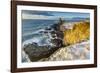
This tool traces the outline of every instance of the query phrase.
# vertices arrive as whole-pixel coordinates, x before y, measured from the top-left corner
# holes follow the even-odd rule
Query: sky
[[[81,18],[89,18],[90,16],[90,14],[89,13],[85,13],[73,12],[63,12],[49,11],[40,11],[26,10],[22,10],[22,19],[44,19],[55,20],[61,18],[65,19],[78,18],[76,17]]]

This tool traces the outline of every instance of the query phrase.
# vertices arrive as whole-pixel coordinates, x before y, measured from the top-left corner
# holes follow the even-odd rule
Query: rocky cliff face
[[[90,58],[90,54],[89,56],[90,52],[89,52],[90,50],[89,47],[90,49],[89,45],[89,41],[84,41],[84,42],[72,45],[66,47],[60,48],[56,51],[49,57],[48,58],[44,58],[38,61],[59,61],[72,60],[80,60],[89,59]]]

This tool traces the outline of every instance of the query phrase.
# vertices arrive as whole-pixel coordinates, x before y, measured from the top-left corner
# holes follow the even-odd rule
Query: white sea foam
[[[50,43],[49,41],[50,37],[49,39],[46,35],[42,35],[44,36],[34,37],[32,38],[23,42],[22,45],[22,46],[27,45],[30,43],[30,44],[34,42],[38,44],[39,46],[43,46],[51,44]]]
[[[26,36],[39,33],[41,31],[45,31],[45,29],[39,29],[39,30],[32,32],[25,33],[22,35],[23,37]]]
[[[25,45],[29,45],[27,44],[35,42],[38,43],[40,41],[39,38],[34,38],[24,41],[22,45],[24,46]]]

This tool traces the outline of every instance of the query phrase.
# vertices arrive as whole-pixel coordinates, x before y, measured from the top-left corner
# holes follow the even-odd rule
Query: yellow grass
[[[64,42],[63,41],[64,45],[73,44],[80,42],[89,38],[90,34],[90,23],[88,22],[79,22],[73,26],[73,29],[68,29],[64,31],[64,38],[63,40]]]

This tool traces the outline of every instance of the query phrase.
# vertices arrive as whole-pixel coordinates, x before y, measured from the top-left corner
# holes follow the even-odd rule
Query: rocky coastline
[[[29,58],[31,62],[40,61],[49,61],[64,60],[69,60],[71,59],[71,55],[68,54],[68,51],[72,51],[71,50],[70,48],[72,47],[72,48],[74,47],[73,46],[69,47],[68,49],[69,44],[72,45],[76,43],[79,43],[83,41],[87,41],[87,36],[86,38],[82,38],[82,39],[74,43],[72,43],[73,41],[70,43],[70,41],[66,41],[69,39],[69,35],[68,38],[65,34],[65,31],[69,31],[69,32],[73,30],[67,28],[67,29],[65,28],[63,24],[65,24],[65,22],[61,19],[60,18],[59,22],[54,24],[50,27],[45,28],[45,31],[41,31],[38,33],[42,33],[46,35],[47,35],[48,39],[49,38],[48,42],[49,40],[49,44],[47,45],[38,45],[38,43],[34,42],[30,43],[26,45],[24,45],[23,50],[28,56],[28,58]],[[85,47],[82,48],[85,48],[86,47],[87,44],[83,44],[84,47],[85,45]],[[89,41],[88,43],[88,47],[89,47]],[[73,35],[76,36],[77,36],[77,34]],[[69,56],[70,58],[67,57]],[[85,55],[84,57],[86,58]],[[70,37],[72,37],[71,35]],[[73,51],[74,49],[72,49]]]
[[[43,58],[39,60],[39,62],[42,61],[64,61],[69,60],[67,61],[72,60],[85,60],[90,58],[89,53],[90,55],[90,51],[89,47],[90,49],[89,44],[90,44],[89,39],[88,41],[84,41],[84,42],[71,45],[64,47],[62,47],[57,50],[51,55],[47,58]]]
[[[30,61],[34,62],[32,61],[37,61],[41,59],[42,58],[46,58],[50,56],[52,54],[58,49],[63,46],[63,33],[60,29],[60,25],[63,23],[61,19],[58,23],[54,24],[50,27],[45,28],[45,31],[41,31],[38,33],[42,33],[48,36],[49,40],[48,39],[49,43],[48,45],[40,45],[42,46],[39,45],[35,42],[31,43],[27,45],[25,45],[23,49],[28,56],[30,60]]]

